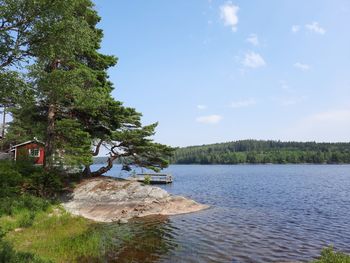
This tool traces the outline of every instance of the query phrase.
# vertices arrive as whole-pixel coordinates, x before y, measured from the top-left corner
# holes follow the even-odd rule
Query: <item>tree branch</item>
[[[101,139],[96,146],[96,148],[94,152],[92,152],[93,157],[94,156],[97,156],[99,154],[101,145],[102,145],[103,141],[102,139]]]

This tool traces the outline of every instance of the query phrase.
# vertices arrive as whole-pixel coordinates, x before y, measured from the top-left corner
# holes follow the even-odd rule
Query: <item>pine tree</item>
[[[36,19],[30,32],[30,53],[35,59],[35,63],[28,68],[28,90],[32,91],[29,98],[22,102],[18,108],[13,110],[14,121],[10,128],[12,138],[16,138],[20,134],[27,136],[37,135],[45,141],[46,158],[45,167],[49,169],[59,163],[73,165],[86,165],[86,174],[100,175],[109,170],[117,159],[123,163],[126,170],[132,164],[159,170],[167,165],[167,159],[171,152],[171,148],[154,142],[149,138],[154,134],[155,124],[143,127],[140,120],[141,116],[135,109],[124,107],[121,102],[115,100],[111,95],[113,88],[112,84],[108,79],[107,69],[116,64],[117,58],[99,53],[100,44],[103,36],[102,31],[95,27],[100,20],[90,0],[61,0],[50,2],[46,11],[42,16]],[[89,166],[93,156],[98,154],[101,146],[108,148],[110,155],[107,166],[90,174]],[[90,151],[93,144],[96,144],[94,151]]]

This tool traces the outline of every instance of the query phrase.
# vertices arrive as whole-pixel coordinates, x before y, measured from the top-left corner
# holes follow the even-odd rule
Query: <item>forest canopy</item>
[[[350,163],[350,143],[327,143],[305,142],[290,142],[255,140],[241,140],[238,141],[190,147],[178,148],[171,159],[171,163],[180,164],[239,164],[243,163],[260,164],[274,163],[275,164],[300,163],[312,163],[321,164],[326,163],[331,164],[346,163]]]

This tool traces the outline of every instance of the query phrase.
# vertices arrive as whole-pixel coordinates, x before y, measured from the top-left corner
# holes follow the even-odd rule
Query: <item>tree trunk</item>
[[[3,115],[2,126],[2,130],[1,135],[3,139],[5,137],[5,133],[6,117],[6,107],[4,104],[3,109]]]
[[[54,139],[55,121],[56,109],[55,105],[51,103],[49,106],[48,113],[48,125],[46,133],[45,150],[45,157],[44,166],[45,170],[49,170],[52,166],[52,159],[54,152],[54,147],[53,143]]]
[[[5,137],[5,133],[6,119],[6,107],[4,104],[3,109],[3,116],[2,125],[1,138],[3,141]],[[1,143],[1,149],[3,152],[4,148],[4,143]]]
[[[84,177],[91,177],[92,175],[92,174],[91,170],[90,165],[86,165],[82,173]]]
[[[86,165],[82,173],[84,177],[91,177],[92,175],[91,169],[90,165]],[[104,140],[100,139],[96,146],[95,150],[92,152],[92,156],[97,156],[99,154],[100,148],[103,142],[103,141]],[[102,175],[101,173],[100,175]]]
[[[110,170],[112,169],[114,160],[115,160],[119,157],[117,156],[112,156],[110,157],[109,157],[107,162],[107,166],[102,167],[97,170],[98,171],[91,172],[91,176],[96,177],[102,176],[102,175],[106,173]]]

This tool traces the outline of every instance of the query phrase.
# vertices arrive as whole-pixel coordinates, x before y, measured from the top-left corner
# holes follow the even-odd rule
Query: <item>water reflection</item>
[[[162,256],[167,254],[172,250],[176,249],[177,245],[174,241],[174,228],[171,224],[168,217],[162,216],[153,216],[151,217],[147,217],[140,219],[136,219],[127,224],[119,226],[125,232],[129,232],[130,235],[125,237],[121,244],[119,244],[109,251],[107,251],[106,258],[106,262],[130,263],[131,262],[158,262]],[[118,233],[118,238],[114,240],[114,244],[121,242],[119,234]]]

